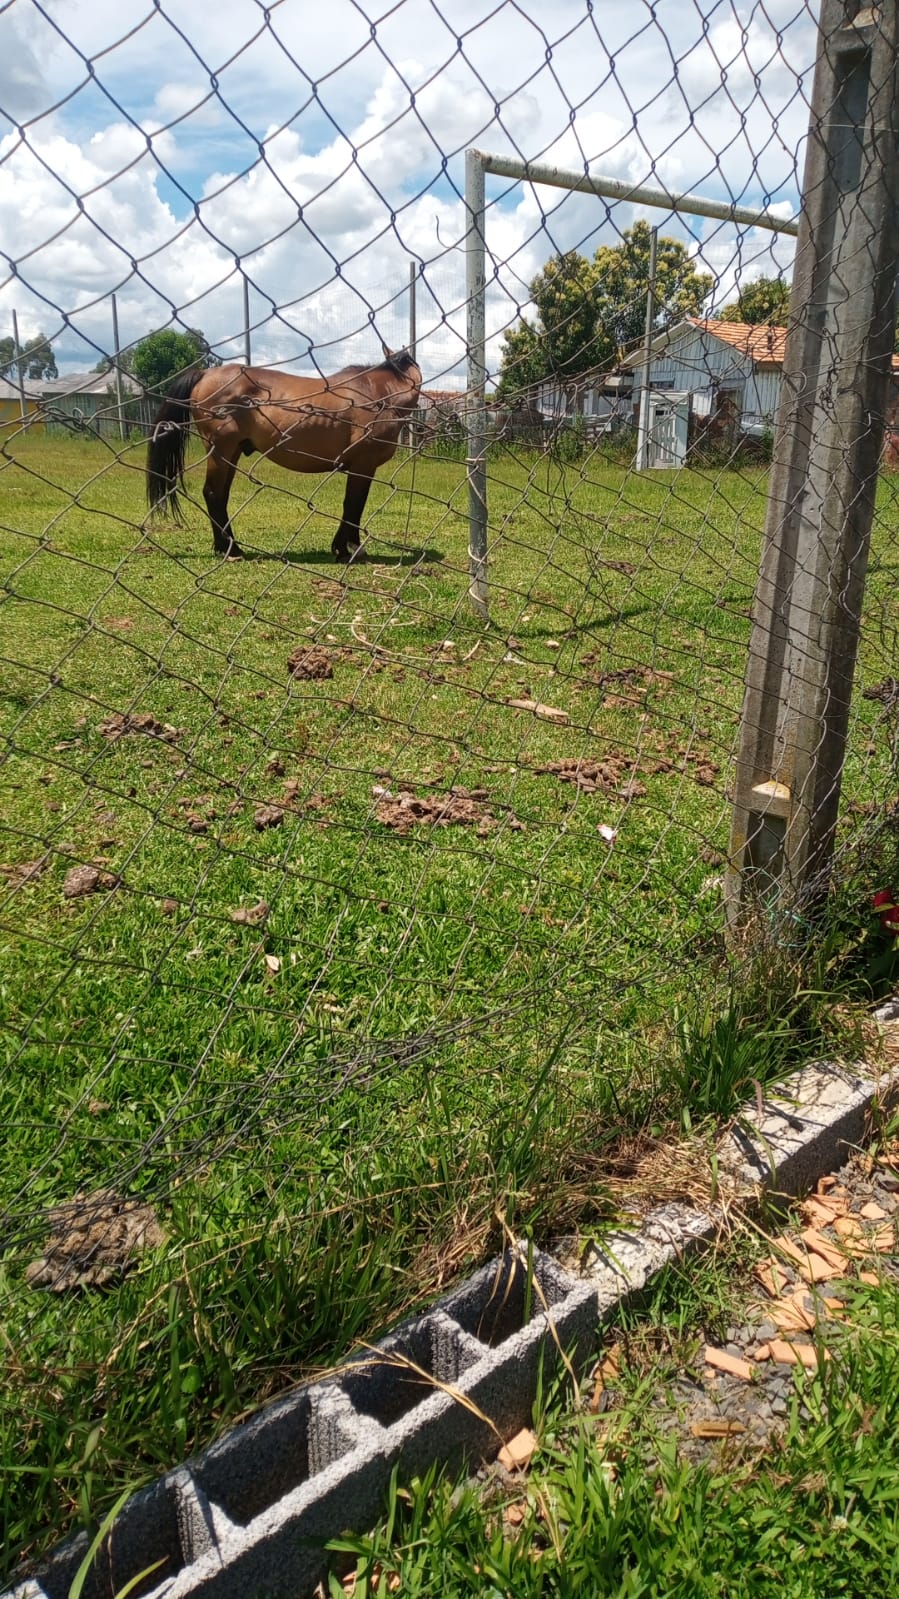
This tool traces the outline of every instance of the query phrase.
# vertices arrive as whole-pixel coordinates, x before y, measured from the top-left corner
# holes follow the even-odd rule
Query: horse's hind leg
[[[203,494],[212,527],[215,553],[238,558],[242,553],[234,537],[228,513],[228,500],[237,462],[228,460],[213,449],[209,454]]]
[[[338,561],[350,561],[359,552],[361,544],[360,524],[371,486],[372,477],[348,472],[341,523],[332,542],[332,552]]]

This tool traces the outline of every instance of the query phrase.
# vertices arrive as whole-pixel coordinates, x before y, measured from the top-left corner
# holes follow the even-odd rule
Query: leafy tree
[[[623,352],[644,336],[651,236],[651,226],[641,219],[623,234],[621,243],[616,246],[600,246],[594,258],[598,276],[598,305],[601,324],[613,337],[617,352]],[[697,271],[683,242],[661,235],[658,239],[655,283],[656,331],[662,331],[691,315],[698,315],[713,289],[714,281],[711,275]]]
[[[91,370],[98,374],[112,373],[115,365],[111,355],[103,354]],[[117,364],[123,372],[133,373],[134,347],[121,352]]]
[[[783,279],[760,277],[742,288],[736,301],[724,307],[718,314],[719,320],[735,323],[758,324],[768,323],[775,326],[783,326],[788,319],[790,310],[790,286]]]
[[[149,335],[135,345],[130,353],[130,371],[149,390],[159,390],[177,374],[194,367],[206,368],[221,365],[221,359],[214,354],[202,332],[196,329],[189,329],[182,333],[172,329],[164,329]]]
[[[530,294],[538,313],[536,323],[524,318],[504,336],[497,398],[509,401],[535,383],[549,377],[572,378],[596,366],[614,363],[625,349],[640,338],[644,332],[651,232],[649,224],[640,220],[624,233],[618,246],[600,245],[591,261],[573,250],[552,258],[530,284]],[[683,242],[665,237],[658,239],[656,279],[656,325],[659,330],[700,311],[713,286],[712,277],[697,271]]]
[[[18,363],[16,359],[14,340],[9,336],[0,339],[0,375],[15,382],[17,365],[24,379],[39,380],[43,379],[54,380],[58,375],[58,369],[49,339],[42,332],[20,346]]]

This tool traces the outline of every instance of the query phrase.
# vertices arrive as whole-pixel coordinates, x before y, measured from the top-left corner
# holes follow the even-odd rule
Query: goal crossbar
[[[662,188],[637,185],[603,175],[580,172],[470,148],[466,151],[465,202],[467,213],[467,346],[468,350],[467,467],[469,490],[469,598],[477,615],[488,620],[486,466],[487,427],[486,406],[486,298],[485,176],[486,172],[514,180],[587,193],[612,200],[690,214],[792,236],[798,234],[798,219],[779,217],[769,210],[759,210],[691,194],[675,195]]]

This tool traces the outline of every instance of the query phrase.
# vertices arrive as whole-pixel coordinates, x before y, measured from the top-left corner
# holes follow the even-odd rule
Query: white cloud
[[[252,334],[256,359],[303,362],[313,342],[326,368],[354,358],[376,338],[369,317],[390,344],[403,341],[409,257],[426,262],[426,282],[419,296],[419,347],[431,380],[457,365],[465,350],[462,151],[469,144],[623,178],[759,203],[768,191],[790,212],[806,111],[796,84],[809,62],[810,24],[803,15],[776,48],[776,28],[786,23],[787,0],[769,0],[743,23],[732,13],[704,34],[696,7],[603,7],[591,17],[576,0],[493,9],[492,0],[453,0],[452,32],[430,0],[405,0],[371,31],[357,5],[338,0],[325,7],[275,7],[268,27],[253,0],[219,0],[215,8],[168,0],[162,12],[130,0],[69,0],[52,13],[94,66],[112,101],[89,84],[60,109],[28,125],[26,147],[12,134],[0,143],[0,237],[11,242],[19,272],[0,286],[0,322],[15,304],[23,333],[58,332],[66,317],[104,350],[111,345],[109,291],[116,289],[124,342],[168,320],[173,306],[215,341],[235,340],[242,329],[242,297],[235,256],[251,275],[253,317],[284,309]],[[489,180],[488,240],[494,268],[487,299],[492,365],[498,361],[498,334],[527,300],[527,284],[555,248],[593,248],[631,224],[635,208],[580,195]],[[770,255],[770,238],[745,238],[739,255],[736,230],[665,220],[666,231],[702,239],[702,263],[721,274],[723,293]],[[32,118],[76,81],[77,53],[50,35],[40,64],[22,52],[22,84]],[[68,363],[93,364],[66,331],[58,347]],[[6,17],[23,37],[24,0],[16,0]],[[192,216],[167,171],[199,202]],[[788,262],[793,246],[784,243],[775,259]]]

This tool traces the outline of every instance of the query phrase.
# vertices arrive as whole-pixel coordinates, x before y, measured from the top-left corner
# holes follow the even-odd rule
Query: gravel
[[[809,1375],[802,1367],[753,1358],[764,1345],[777,1338],[795,1344],[812,1344],[813,1335],[780,1330],[766,1314],[767,1297],[761,1285],[754,1280],[739,1308],[740,1322],[735,1317],[722,1336],[709,1336],[699,1327],[689,1360],[673,1381],[670,1372],[661,1371],[656,1391],[640,1413],[650,1432],[676,1438],[680,1458],[696,1463],[723,1455],[727,1460],[760,1453],[783,1434],[784,1422]],[[836,1186],[849,1195],[849,1214],[857,1214],[865,1204],[875,1200],[891,1220],[899,1221],[899,1177],[876,1166],[863,1154],[854,1157],[834,1175]],[[718,1371],[704,1363],[704,1350],[707,1343],[752,1366],[750,1381]],[[695,1436],[694,1429],[705,1422],[723,1419],[741,1423],[741,1433],[712,1439]],[[884,1274],[899,1276],[899,1257],[880,1253],[858,1261],[860,1268],[870,1270],[874,1264]],[[602,1395],[604,1412],[628,1406],[624,1390],[613,1385]],[[816,1294],[824,1300],[843,1297],[846,1284],[834,1279],[817,1285]],[[805,1286],[798,1273],[778,1260],[778,1269],[790,1293],[792,1286]],[[783,1230],[797,1243],[804,1223],[796,1216]],[[834,1244],[839,1241],[830,1227],[820,1229]],[[799,1416],[808,1420],[810,1412],[800,1401]],[[846,1276],[854,1276],[855,1265],[847,1259]],[[876,1230],[883,1223],[865,1224]]]

